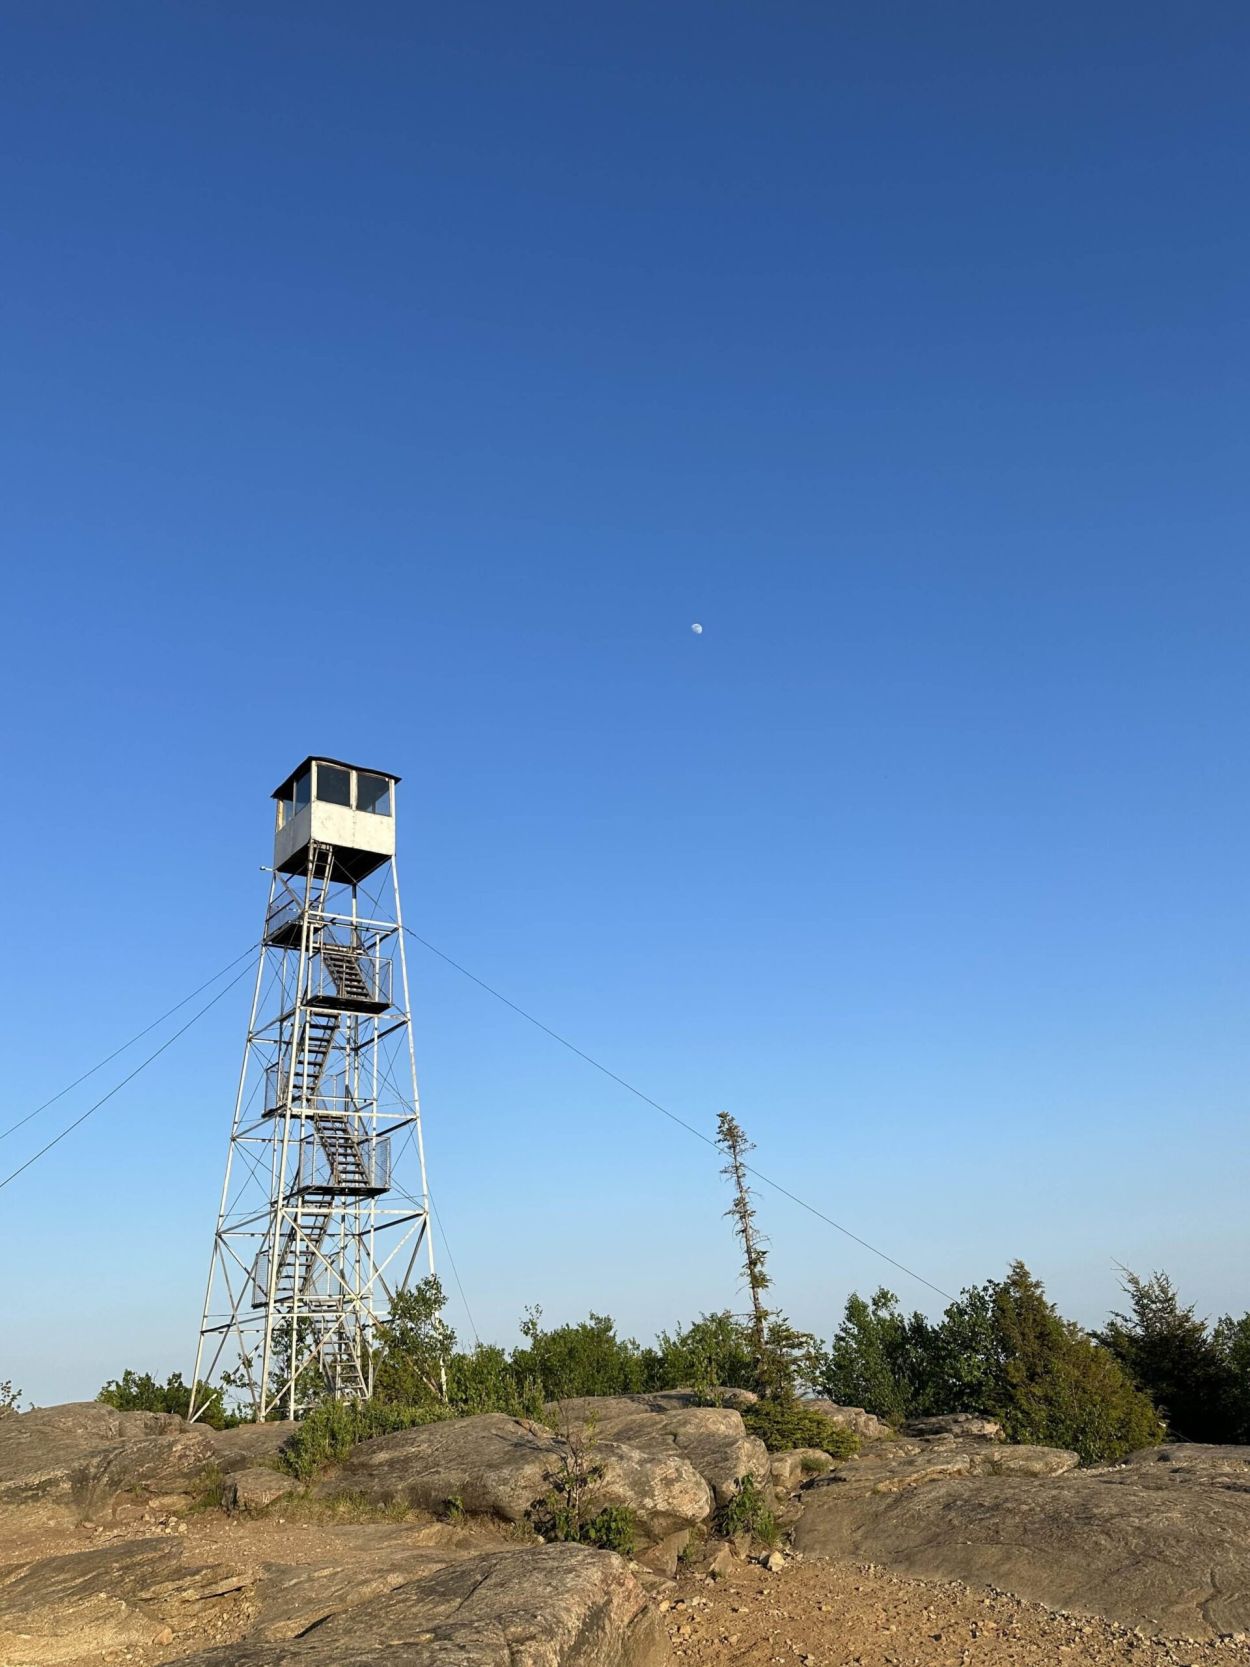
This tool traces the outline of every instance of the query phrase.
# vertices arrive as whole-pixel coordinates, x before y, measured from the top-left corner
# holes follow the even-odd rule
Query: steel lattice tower
[[[221,1385],[250,1397],[256,1417],[295,1417],[326,1394],[351,1400],[372,1395],[374,1329],[422,1262],[434,1271],[400,896],[394,861],[396,776],[311,756],[276,790],[277,816],[272,876],[193,1377],[193,1419]]]

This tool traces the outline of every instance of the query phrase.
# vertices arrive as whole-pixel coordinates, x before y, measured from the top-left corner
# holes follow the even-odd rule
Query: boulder
[[[624,1443],[600,1443],[591,1454],[591,1462],[603,1471],[600,1479],[593,1484],[591,1511],[617,1506],[633,1513],[640,1543],[654,1543],[706,1521],[712,1514],[715,1500],[707,1482],[686,1459],[673,1452],[646,1452]]]
[[[817,1397],[803,1398],[803,1406],[819,1413],[833,1422],[851,1430],[864,1442],[869,1442],[893,1439],[895,1432],[887,1423],[861,1408],[843,1406],[829,1399]]]
[[[780,1494],[791,1494],[812,1477],[827,1473],[832,1468],[834,1461],[829,1454],[820,1449],[796,1449],[788,1452],[775,1453],[770,1456],[770,1471],[773,1488]]]
[[[1250,1585],[1246,1547],[1250,1542],[1250,1494],[1221,1487],[1179,1483],[1174,1487],[1138,1485],[1122,1474],[1074,1470],[1064,1475],[1031,1479],[992,1474],[956,1476],[889,1491],[810,1486],[802,1495],[805,1507],[794,1532],[794,1545],[808,1557],[831,1556],[879,1563],[896,1573],[990,1585],[1055,1609],[1100,1615],[1113,1622],[1173,1637],[1205,1639],[1250,1630]]]
[[[675,1574],[678,1562],[690,1545],[692,1530],[683,1529],[668,1536],[637,1554],[637,1564],[647,1571],[671,1579]]]
[[[357,1444],[339,1471],[319,1484],[321,1493],[354,1492],[379,1502],[401,1501],[437,1513],[455,1498],[467,1513],[490,1515],[512,1523],[526,1521],[533,1506],[551,1491],[552,1479],[571,1458],[570,1444],[547,1428],[496,1413],[420,1426]],[[675,1452],[654,1456],[623,1444],[597,1440],[584,1461],[603,1471],[592,1492],[594,1510],[617,1505],[633,1511],[642,1541],[656,1542],[711,1515],[712,1493],[697,1471]]]
[[[353,1492],[380,1503],[401,1502],[440,1514],[451,1500],[458,1499],[466,1512],[494,1516],[509,1522],[524,1522],[532,1504],[549,1490],[548,1476],[568,1453],[567,1445],[549,1429],[499,1413],[432,1423],[357,1443],[338,1472],[316,1485],[321,1494]]]
[[[259,1511],[294,1492],[299,1485],[294,1477],[271,1468],[257,1466],[233,1472],[223,1480],[222,1503],[227,1510]]]
[[[580,1667],[666,1667],[670,1659],[666,1629],[622,1559],[575,1545],[549,1545],[476,1556],[329,1618],[303,1635],[286,1641],[249,1641],[183,1657],[179,1667],[340,1667],[386,1659],[401,1667]]]
[[[136,1489],[157,1495],[193,1490],[197,1479],[216,1462],[213,1448],[204,1432],[169,1414],[119,1413],[99,1403],[76,1403],[35,1410],[0,1420],[0,1505],[19,1506],[46,1519],[76,1520],[110,1506],[116,1495]]]
[[[914,1437],[927,1437],[947,1435],[963,1439],[979,1439],[1000,1442],[1005,1439],[1002,1427],[997,1421],[980,1415],[965,1413],[957,1413],[919,1418],[907,1421],[902,1427],[904,1434]]]
[[[217,1465],[222,1472],[227,1474],[276,1461],[282,1447],[296,1426],[288,1420],[247,1424],[219,1431],[205,1428],[204,1433],[212,1445]]]
[[[747,1433],[738,1410],[678,1404],[685,1392],[669,1392],[652,1396],[584,1398],[555,1403],[549,1408],[559,1432],[585,1430],[593,1420],[597,1440],[625,1444],[658,1457],[676,1454],[688,1461],[711,1487],[717,1504],[724,1504],[736,1493],[739,1480],[750,1473],[763,1483],[769,1475],[769,1457],[763,1442]]]
[[[640,1411],[662,1413],[708,1407],[740,1411],[758,1401],[759,1397],[754,1391],[733,1387],[716,1387],[708,1389],[681,1388],[616,1396],[593,1396],[573,1397],[546,1403],[544,1413],[556,1428],[570,1421],[581,1422],[596,1413],[608,1417]]]
[[[82,1658],[100,1659],[107,1651],[150,1644],[185,1603],[241,1593],[255,1576],[248,1568],[222,1564],[195,1564],[185,1561],[182,1544],[166,1537],[124,1542],[0,1568],[0,1661],[35,1667]]]

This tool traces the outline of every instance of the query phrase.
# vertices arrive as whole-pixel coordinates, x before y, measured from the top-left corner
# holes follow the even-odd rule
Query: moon
[[[691,632],[697,636],[703,634],[703,624],[695,622],[690,626]]]

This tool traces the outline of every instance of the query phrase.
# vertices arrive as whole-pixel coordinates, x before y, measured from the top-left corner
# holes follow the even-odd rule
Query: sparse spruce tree
[[[731,1182],[734,1198],[726,1214],[731,1220],[742,1250],[742,1272],[752,1305],[746,1322],[753,1362],[753,1386],[759,1394],[774,1398],[793,1398],[797,1378],[810,1376],[809,1365],[815,1350],[815,1338],[794,1328],[782,1313],[767,1306],[765,1295],[772,1283],[768,1273],[766,1241],[757,1228],[753,1196],[747,1180],[746,1155],[755,1148],[731,1114],[722,1110],[718,1117],[717,1144],[727,1157],[721,1173]]]
[[[735,1233],[742,1247],[744,1279],[751,1303],[750,1324],[756,1376],[763,1383],[768,1376],[767,1331],[771,1316],[763,1298],[772,1281],[766,1267],[768,1253],[757,1227],[753,1197],[747,1181],[746,1155],[755,1148],[730,1112],[723,1111],[719,1113],[717,1144],[727,1157],[721,1172],[730,1182],[733,1190],[733,1201],[726,1215],[733,1220]]]

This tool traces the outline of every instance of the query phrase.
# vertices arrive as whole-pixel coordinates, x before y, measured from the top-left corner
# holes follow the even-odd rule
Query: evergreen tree
[[[1229,1368],[1204,1320],[1196,1316],[1193,1305],[1184,1305],[1166,1272],[1155,1272],[1147,1280],[1124,1268],[1122,1288],[1129,1299],[1131,1314],[1113,1313],[1099,1339],[1114,1353],[1137,1384],[1152,1397],[1172,1434],[1187,1440],[1220,1442],[1232,1439],[1227,1430],[1230,1397]]]

